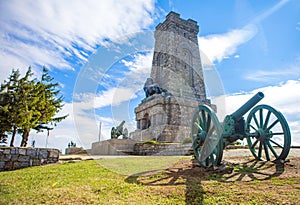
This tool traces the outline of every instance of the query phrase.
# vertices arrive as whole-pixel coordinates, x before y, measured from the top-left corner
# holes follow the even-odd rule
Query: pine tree
[[[67,116],[58,117],[54,116],[61,110],[63,106],[62,101],[63,103],[63,96],[58,96],[60,92],[57,88],[60,85],[57,83],[53,83],[53,78],[48,74],[48,70],[43,66],[43,73],[40,81],[34,80],[29,83],[27,88],[29,92],[28,98],[25,102],[28,104],[24,107],[28,109],[28,113],[26,122],[21,126],[22,134],[22,139],[21,146],[26,146],[28,141],[29,133],[32,128],[38,131],[43,131],[44,129],[48,130],[52,129],[51,126],[56,126],[58,122],[59,122],[66,118]]]
[[[18,89],[17,94],[20,99],[19,104],[20,105],[19,110],[22,116],[22,118],[21,116],[22,121],[19,125],[19,131],[22,135],[21,147],[26,147],[28,141],[30,130],[38,125],[39,121],[40,114],[37,109],[39,99],[37,93],[36,87],[37,81],[36,79],[30,80],[30,79],[33,75],[30,66],[24,77],[19,80],[19,85]]]
[[[43,68],[43,73],[40,81],[36,84],[35,88],[35,92],[37,96],[38,102],[38,103],[34,105],[34,106],[36,110],[39,115],[37,118],[38,118],[38,125],[32,128],[38,131],[49,130],[54,129],[50,126],[55,126],[61,121],[67,117],[67,114],[66,116],[56,117],[56,114],[62,109],[63,105],[63,96],[59,96],[60,90],[56,89],[59,85],[58,83],[54,83],[52,82],[54,78],[52,77],[48,74],[48,70],[44,67]],[[27,136],[28,136],[25,131],[23,139],[25,141]]]
[[[7,133],[11,133],[12,137],[10,145],[13,146],[15,136],[17,132],[22,134],[22,139],[21,146],[27,146],[30,130],[35,129],[38,131],[45,129],[49,130],[54,128],[49,126],[56,126],[56,124],[68,116],[57,117],[55,116],[63,106],[63,96],[58,96],[60,92],[57,88],[59,83],[53,83],[53,78],[48,73],[48,69],[43,68],[42,80],[32,79],[33,74],[30,67],[29,67],[24,77],[20,78],[19,70],[13,70],[9,80],[1,84],[0,95],[1,104],[0,107],[0,139],[7,139]]]
[[[10,124],[8,122],[8,105],[7,107],[8,101],[8,96],[6,92],[5,93],[5,88],[4,88],[1,83],[0,92],[0,143],[6,143],[7,139],[7,134],[5,134],[11,130]]]
[[[13,134],[12,135],[11,141],[9,146],[13,146],[14,139],[17,132],[17,128],[19,124],[22,120],[20,117],[19,102],[20,97],[18,93],[19,80],[20,74],[18,70],[13,70],[11,75],[10,76],[8,81],[4,81],[2,85],[1,83],[0,94],[1,103],[0,108],[0,122],[1,130],[0,132],[2,136],[7,138],[7,133]]]

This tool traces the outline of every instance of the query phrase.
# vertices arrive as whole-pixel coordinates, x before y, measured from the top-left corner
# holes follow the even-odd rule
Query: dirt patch
[[[300,186],[300,157],[294,157],[289,159],[289,161],[283,164],[278,164],[271,162],[256,161],[251,157],[224,157],[222,166],[208,169],[198,166],[197,160],[183,159],[179,161],[171,167],[163,171],[152,173],[148,173],[144,175],[128,177],[126,181],[132,183],[142,184],[146,186],[151,186],[151,190],[154,192],[156,191],[165,196],[172,196],[177,192],[185,190],[185,199],[186,204],[273,204],[299,204]]]
[[[177,175],[183,177],[198,177],[206,180],[208,176],[214,176],[218,175],[225,181],[244,181],[261,180],[265,180],[269,179],[273,177],[284,178],[300,177],[300,157],[296,157],[290,158],[287,162],[283,163],[278,163],[263,161],[258,161],[253,159],[253,157],[228,157],[223,159],[221,167],[209,168],[204,168],[199,166],[197,160],[188,160],[190,159],[181,160],[165,171],[165,173],[170,174]]]

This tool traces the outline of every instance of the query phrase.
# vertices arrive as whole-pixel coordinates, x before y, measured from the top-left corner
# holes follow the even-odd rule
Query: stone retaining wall
[[[30,148],[10,147],[0,147],[0,171],[12,170],[29,167],[32,166],[37,166],[45,164],[55,163],[58,162],[59,158],[59,151],[58,149],[46,148]]]

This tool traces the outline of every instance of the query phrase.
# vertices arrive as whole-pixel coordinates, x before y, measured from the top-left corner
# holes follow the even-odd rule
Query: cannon
[[[254,107],[264,96],[263,92],[259,92],[232,114],[226,116],[222,124],[220,123],[214,111],[208,105],[199,105],[196,109],[193,115],[191,129],[192,145],[195,157],[199,161],[200,165],[206,167],[217,166],[221,164],[224,148],[228,145],[238,140],[246,139],[249,148],[253,156],[258,160],[262,160],[278,162],[284,162],[289,152],[291,144],[291,136],[288,124],[284,116],[279,111],[268,105],[258,105]],[[247,118],[245,121],[244,116],[248,111],[249,113]]]
[[[112,127],[111,132],[111,139],[116,139],[120,136],[122,135],[123,137],[123,139],[128,139],[128,132],[127,128],[124,128],[125,121],[123,120],[118,126],[114,127]]]

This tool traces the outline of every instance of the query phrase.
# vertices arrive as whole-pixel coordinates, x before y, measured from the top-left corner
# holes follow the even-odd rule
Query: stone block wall
[[[32,166],[36,166],[58,162],[59,158],[59,151],[58,149],[46,148],[31,148],[9,147],[0,147],[0,171],[14,170],[17,169],[24,168]]]

